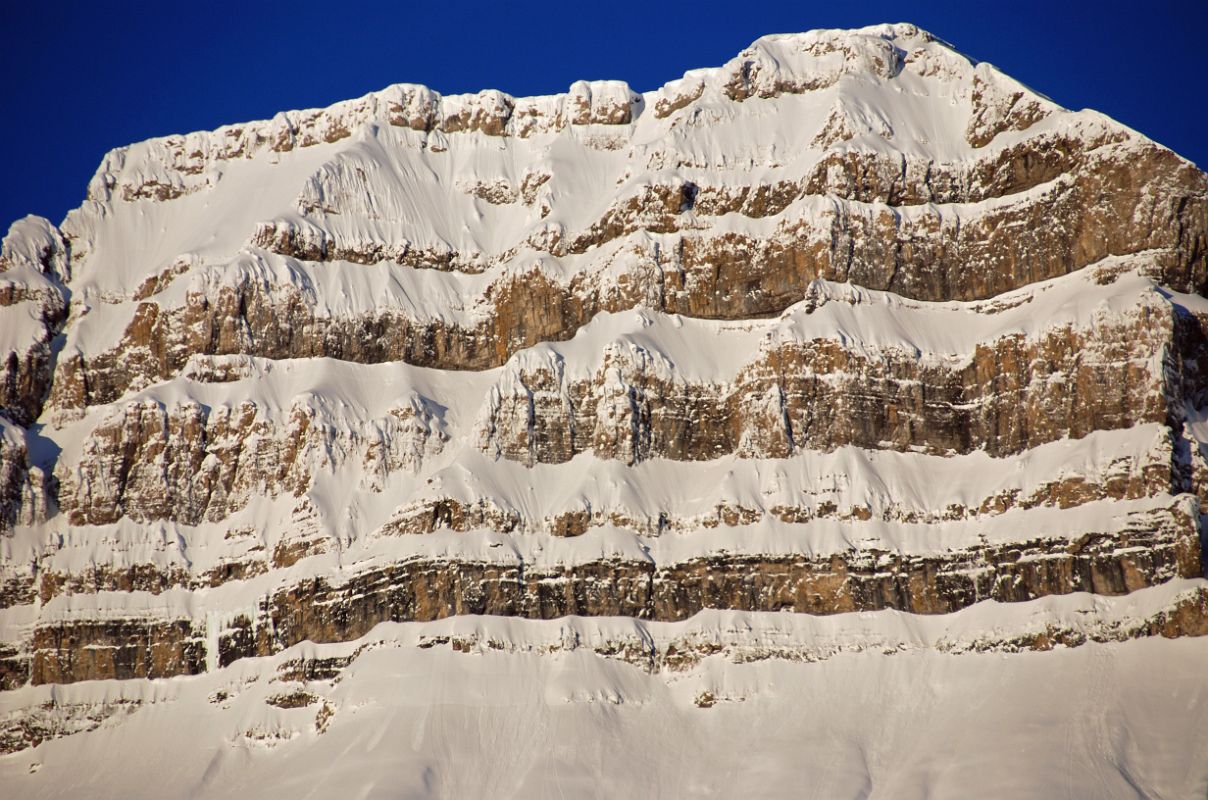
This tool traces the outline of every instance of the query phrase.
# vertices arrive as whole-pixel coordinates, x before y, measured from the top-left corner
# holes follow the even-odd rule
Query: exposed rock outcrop
[[[920,359],[917,353],[890,349],[859,352],[843,341],[825,340],[784,344],[769,349],[725,387],[684,381],[664,358],[635,348],[610,348],[592,377],[571,379],[560,356],[544,364],[532,359],[512,362],[492,395],[481,424],[483,448],[489,453],[530,464],[563,462],[584,451],[632,464],[653,457],[693,460],[710,459],[733,453],[750,457],[783,458],[799,450],[830,450],[843,445],[952,453],[981,449],[1001,457],[1061,438],[1148,422],[1165,422],[1183,403],[1180,384],[1171,391],[1161,354],[1177,358],[1175,320],[1169,310],[1142,308],[1130,319],[1084,331],[1061,327],[1031,341],[1020,335],[980,344],[968,359]]]
[[[311,488],[314,472],[333,472],[350,459],[367,465],[365,490],[380,490],[382,478],[397,470],[418,471],[425,457],[439,452],[448,436],[430,401],[416,395],[394,407],[386,416],[354,428],[300,398],[278,422],[265,418],[251,401],[227,408],[209,408],[198,403],[179,404],[169,409],[154,401],[132,402],[120,407],[90,434],[76,468],[60,475],[59,505],[71,525],[108,524],[125,516],[138,521],[171,520],[190,525],[224,519],[254,498],[282,494],[300,496]]]
[[[8,348],[0,375],[0,414],[21,425],[27,425],[37,418],[49,391],[52,374],[52,342],[66,319],[67,303],[63,281],[70,278],[70,247],[56,228],[42,218],[29,216],[16,223],[0,245],[0,306],[3,310],[6,328],[4,343]]]
[[[241,657],[268,655],[302,641],[331,642],[355,640],[383,621],[433,620],[459,614],[485,614],[547,619],[565,616],[627,616],[662,621],[686,619],[704,608],[824,614],[892,609],[924,614],[950,613],[983,600],[1014,602],[1079,591],[1116,596],[1174,579],[1201,576],[1198,501],[1185,495],[1170,508],[1135,514],[1120,532],[1084,533],[1073,539],[1023,533],[1007,544],[985,544],[928,556],[868,548],[813,555],[712,554],[674,563],[618,557],[569,565],[529,564],[522,557],[488,561],[454,558],[407,560],[336,583],[320,576],[274,593],[217,635],[219,664],[226,665]],[[31,680],[35,683],[191,674],[203,668],[208,622],[127,621],[58,623],[36,629],[32,645]]]
[[[16,223],[0,250],[0,689],[34,693],[44,684],[193,676],[305,643],[359,642],[376,624],[470,615],[680,621],[711,609],[803,619],[860,612],[947,615],[978,607],[1013,621],[984,639],[931,637],[931,650],[1030,649],[1205,633],[1200,503],[1208,499],[1208,176],[1171,152],[1095,112],[1071,112],[910,25],[765,37],[718,69],[698,70],[644,95],[617,81],[578,82],[556,97],[518,98],[493,90],[455,97],[404,84],[327,108],[123,147],[106,155],[83,204],[58,227],[32,217]],[[0,751],[109,723],[125,704],[86,709],[69,703],[0,719]],[[628,634],[592,644],[592,652],[661,670],[693,665],[730,647],[709,637],[656,644]],[[1138,597],[1103,620],[1030,622],[1020,602],[1074,594]],[[266,693],[258,711],[298,715],[319,736],[337,711],[321,691],[303,685]],[[330,680],[357,656],[292,654],[288,681]],[[418,645],[466,650],[492,645],[452,636]],[[803,653],[809,641],[762,650],[748,642],[743,653]],[[717,686],[696,696],[701,709],[726,702]]]

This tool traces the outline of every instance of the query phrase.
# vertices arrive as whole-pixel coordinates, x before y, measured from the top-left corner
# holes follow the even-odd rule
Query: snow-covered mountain
[[[0,784],[16,796],[729,797],[1204,796],[1208,779],[1208,581],[1203,580],[1201,502],[1208,497],[1208,174],[1141,135],[1093,111],[1069,111],[909,24],[763,37],[731,61],[639,95],[622,82],[577,82],[562,96],[445,95],[405,84],[331,107],[132,145],[107,154],[82,204],[58,226],[30,216],[11,227],[0,255],[0,653]]]

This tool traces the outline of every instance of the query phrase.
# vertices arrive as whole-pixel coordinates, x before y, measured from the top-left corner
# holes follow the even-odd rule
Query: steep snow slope
[[[85,730],[0,759],[4,784],[25,798],[83,792],[96,798],[146,796],[148,775],[117,755],[126,752],[155,767],[156,786],[187,787],[193,797],[225,797],[251,792],[261,797],[617,797],[966,797],[972,786],[989,796],[1059,796],[1075,798],[1194,797],[1205,791],[1205,639],[1153,639],[1021,653],[990,644],[961,655],[963,630],[979,607],[942,626],[879,618],[820,628],[777,615],[702,614],[691,622],[662,627],[615,620],[518,623],[483,618],[379,626],[366,640],[339,646],[306,646],[188,680],[105,682],[25,689],[3,698],[5,705],[48,703]],[[1041,619],[1099,614],[1108,625],[1119,609],[1074,596],[1027,612]],[[653,670],[642,663],[645,651],[664,652],[676,636],[716,645],[718,655],[687,654]],[[339,663],[359,651],[352,663],[301,681],[299,659]],[[633,644],[630,658],[597,655],[618,642]],[[955,652],[928,650],[941,626]],[[998,621],[1012,635],[1019,614]],[[1161,664],[1163,682],[1153,681],[1153,665]]]

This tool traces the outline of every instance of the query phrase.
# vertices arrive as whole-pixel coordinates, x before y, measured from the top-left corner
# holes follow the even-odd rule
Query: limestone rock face
[[[695,679],[745,660],[820,661],[842,652],[875,659],[913,648],[953,654],[1034,651],[1208,634],[1201,506],[1208,491],[1208,174],[1141,135],[1091,111],[1071,112],[910,25],[763,37],[728,63],[639,94],[621,81],[579,81],[555,97],[517,98],[494,90],[452,97],[406,83],[331,107],[122,147],[106,155],[82,204],[58,226],[31,216],[12,226],[0,254],[0,681],[0,752],[59,747],[58,739],[113,726],[192,681],[225,680],[204,706],[218,715],[265,669],[275,686],[255,714],[306,716],[306,737],[329,736],[345,722],[328,685],[378,646],[538,659],[564,651]],[[692,713],[716,713],[730,689],[721,677],[694,695]],[[246,741],[293,740],[261,731]]]
[[[18,424],[27,425],[39,416],[50,387],[53,364],[51,342],[65,320],[67,311],[66,291],[62,282],[70,279],[70,247],[58,230],[44,219],[31,216],[16,222],[0,246],[0,309],[4,309],[6,350],[0,382],[0,413]]]
[[[705,460],[731,454],[755,458],[782,458],[802,450],[830,450],[843,445],[928,451],[941,454],[980,450],[1003,457],[1064,437],[1079,438],[1090,432],[1167,420],[1171,403],[1182,408],[1181,386],[1168,388],[1167,365],[1150,357],[1167,349],[1177,359],[1176,322],[1169,308],[1139,308],[1133,316],[1083,332],[1063,325],[1030,341],[1017,334],[978,344],[968,358],[932,364],[896,347],[858,353],[834,340],[817,339],[769,347],[724,386],[685,381],[666,360],[641,349],[609,346],[593,376],[568,380],[564,360],[513,359],[494,391],[482,422],[482,446],[491,454],[529,463],[563,463],[582,451],[631,463],[650,458]],[[1197,360],[1201,354],[1193,349],[1186,355]]]
[[[54,341],[67,317],[69,292],[63,283],[70,279],[70,246],[56,228],[45,220],[31,215],[15,223],[0,245],[0,315],[3,319],[3,363],[0,367],[0,536],[17,524],[34,524],[48,515],[48,490],[52,490],[40,464],[30,464],[29,437],[25,428],[37,419],[50,392],[54,367]]]
[[[53,477],[47,476],[41,468],[31,464],[26,431],[19,426],[0,418],[0,532],[8,531],[15,525],[31,526],[46,520],[52,513],[52,498],[57,488]],[[0,600],[0,607],[6,605]]]
[[[257,497],[285,494],[300,496],[311,488],[315,471],[339,471],[349,460],[365,467],[363,490],[381,491],[381,481],[397,470],[418,473],[425,457],[438,453],[447,437],[424,399],[413,395],[411,403],[391,408],[386,416],[353,430],[342,426],[321,408],[296,399],[283,420],[266,420],[254,402],[246,401],[233,408],[211,409],[197,403],[183,403],[167,408],[155,401],[130,401],[90,432],[82,448],[82,457],[75,470],[60,476],[59,505],[71,525],[103,525],[127,518],[141,522],[169,520],[195,525],[204,521],[221,521]]]
[[[811,179],[799,187],[648,186],[612,206],[582,233],[529,238],[498,254],[385,242],[349,242],[319,227],[260,226],[250,243],[287,259],[283,264],[265,255],[243,257],[217,281],[206,271],[195,277],[178,301],[151,295],[136,307],[114,347],[89,354],[71,350],[60,363],[55,405],[67,408],[112,401],[126,392],[177,374],[192,354],[251,354],[267,358],[328,357],[364,363],[398,361],[447,369],[481,369],[500,365],[513,353],[540,342],[568,338],[600,312],[640,307],[700,318],[738,319],[776,314],[803,300],[811,280],[845,281],[922,300],[981,299],[1066,274],[1111,256],[1148,253],[1151,273],[1168,286],[1192,292],[1208,287],[1208,178],[1169,152],[1127,141],[1100,146],[1071,164],[1056,164],[1021,187],[980,184],[1018,169],[1013,159],[980,167],[992,178],[954,177],[951,182],[979,187],[917,198],[921,207],[908,213],[893,210],[894,190],[849,193],[843,186],[876,183],[863,168],[839,182]],[[477,292],[457,301],[475,312],[463,321],[413,310],[388,298],[369,308],[322,313],[313,303],[319,287],[290,260],[384,263],[480,273]],[[520,276],[502,270],[527,246],[559,258],[600,264],[602,271],[578,271],[567,281],[539,269]],[[776,220],[766,233],[717,229],[726,213]],[[1032,144],[1039,160],[1063,144],[1046,139]],[[904,164],[890,164],[881,170],[901,177]],[[914,170],[931,177],[939,168],[927,163]]]
[[[320,577],[274,593],[218,634],[217,653],[209,655],[206,624],[128,619],[117,623],[73,622],[39,627],[35,633],[30,678],[34,683],[196,674],[207,656],[215,654],[223,666],[243,657],[269,655],[303,641],[338,642],[358,639],[381,621],[428,621],[465,613],[549,619],[566,616],[627,616],[658,621],[681,620],[709,608],[824,614],[892,609],[924,614],[947,614],[986,600],[1011,603],[1081,591],[1107,595],[1127,594],[1171,579],[1200,577],[1199,504],[1193,501],[1132,515],[1120,530],[1082,533],[1076,540],[1019,532],[1011,542],[930,556],[913,556],[871,548],[828,555],[708,555],[668,564],[647,558],[617,557],[563,566],[528,565],[525,559],[411,559],[390,567],[363,572],[338,585]]]

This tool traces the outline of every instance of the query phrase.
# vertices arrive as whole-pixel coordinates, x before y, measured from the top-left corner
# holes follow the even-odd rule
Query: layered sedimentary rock
[[[383,417],[356,429],[341,429],[328,411],[299,399],[289,408],[287,418],[278,422],[262,419],[254,402],[214,410],[195,402],[175,405],[169,409],[154,401],[129,402],[88,434],[77,469],[62,476],[58,496],[60,508],[73,526],[113,523],[124,517],[141,522],[171,520],[193,525],[203,521],[219,521],[247,505],[253,497],[283,493],[301,496],[312,486],[311,469],[337,470],[350,460],[367,469],[363,489],[380,491],[380,481],[394,471],[419,472],[424,458],[438,453],[447,437],[425,399],[416,396],[404,398]]]
[[[0,395],[0,688],[30,699],[49,686],[115,679],[124,688],[96,703],[68,698],[0,712],[0,751],[123,724],[145,681],[226,671],[315,643],[344,648],[324,662],[292,661],[290,681],[328,681],[404,622],[429,631],[405,647],[549,654],[587,645],[532,644],[565,617],[601,618],[590,653],[654,671],[704,669],[713,658],[811,660],[850,650],[1014,651],[1206,633],[1200,503],[1208,500],[1208,341],[1208,176],[1178,156],[1098,113],[1068,111],[910,25],[765,37],[730,62],[640,95],[621,82],[579,82],[557,97],[515,98],[496,91],[453,97],[405,84],[328,108],[124,147],[107,154],[82,205],[59,226],[31,217],[14,224],[0,252],[0,309],[6,357]],[[718,611],[750,614],[752,631],[795,620],[773,647],[712,629],[660,638],[608,625],[692,625]],[[313,687],[272,693],[264,702],[326,731],[339,704]],[[444,630],[462,617],[520,617],[525,635],[460,636]],[[889,631],[873,645],[861,636],[869,613]],[[712,688],[696,697],[699,709],[724,701]]]
[[[1183,390],[1200,395],[1199,362],[1205,353],[1197,321],[1183,322],[1172,307],[1162,301],[1111,320],[1096,319],[1091,330],[1059,325],[1029,337],[1013,334],[977,343],[965,358],[922,358],[910,347],[854,347],[840,337],[772,343],[724,385],[686,381],[665,358],[637,347],[609,346],[592,376],[576,380],[567,376],[567,363],[556,353],[544,362],[531,358],[510,361],[482,423],[486,450],[516,461],[559,463],[586,451],[632,463],[649,458],[705,460],[733,453],[755,458],[782,458],[800,450],[830,450],[843,445],[950,453],[984,450],[993,456],[1008,456],[1049,441],[1177,417],[1184,404]],[[1195,325],[1194,335],[1181,331]]]
[[[1189,498],[1172,506],[1133,510],[1112,530],[1087,530],[1076,537],[1044,531],[1046,516],[1015,515],[981,534],[982,543],[959,549],[891,545],[925,535],[918,525],[887,529],[880,540],[828,553],[819,536],[832,531],[801,530],[819,543],[805,552],[774,552],[785,543],[775,540],[768,552],[676,553],[672,544],[666,557],[647,546],[603,544],[612,555],[562,563],[544,561],[539,552],[521,553],[448,547],[438,559],[419,548],[400,555],[395,566],[367,569],[338,582],[321,576],[268,594],[215,629],[213,620],[186,621],[142,616],[38,624],[33,631],[30,677],[35,684],[104,678],[152,678],[201,672],[208,656],[224,666],[241,657],[270,655],[303,641],[338,642],[360,638],[382,621],[429,621],[463,613],[546,619],[568,616],[622,616],[661,621],[681,620],[709,608],[825,614],[892,609],[925,614],[950,613],[983,601],[1018,602],[1074,592],[1121,595],[1178,578],[1200,577],[1199,503]],[[946,541],[966,541],[975,525],[963,524],[943,530]],[[128,588],[110,584],[92,589],[113,592]]]
[[[65,319],[67,311],[67,292],[62,282],[70,279],[70,247],[59,232],[45,220],[30,216],[14,224],[0,246],[0,308],[4,309],[5,326],[3,375],[0,381],[0,412],[9,419],[26,426],[39,416],[51,384],[52,356],[51,342]]]

